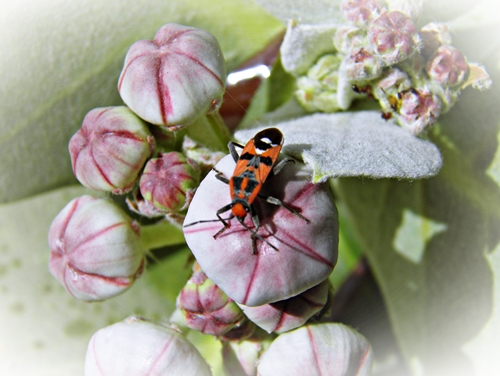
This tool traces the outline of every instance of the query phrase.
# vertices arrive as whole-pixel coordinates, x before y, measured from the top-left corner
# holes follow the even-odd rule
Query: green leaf
[[[71,169],[67,146],[69,139],[80,126],[85,114],[92,108],[122,104],[116,88],[124,57],[130,45],[137,40],[152,38],[159,27],[168,22],[182,23],[206,29],[218,37],[230,70],[264,47],[266,43],[283,29],[282,24],[268,15],[257,5],[243,0],[149,0],[141,2],[126,0],[63,2],[55,0],[27,4],[16,2],[3,9],[0,19],[4,31],[0,46],[0,75],[2,79],[0,90],[0,159],[0,202],[7,202],[75,182]]]
[[[87,344],[93,333],[99,329],[134,314],[158,321],[168,317],[175,307],[175,300],[165,298],[150,287],[151,280],[148,269],[127,292],[106,302],[90,303],[74,300],[49,272],[48,267],[49,251],[47,237],[49,227],[54,217],[71,199],[84,194],[88,194],[88,190],[81,187],[69,187],[21,201],[0,206],[0,301],[0,333],[2,333],[0,340],[0,375],[38,375],[57,376],[82,374]]]
[[[379,112],[373,111],[361,111],[330,114],[315,114],[275,124],[267,124],[278,127],[283,131],[285,139],[284,152],[303,161],[313,169],[313,182],[319,182],[331,177],[362,176],[376,178],[393,177],[401,179],[412,179],[425,178],[435,175],[439,171],[442,162],[440,153],[437,147],[432,143],[415,137],[393,123],[382,119]],[[245,141],[254,136],[255,129],[241,130],[235,134],[236,138]]]
[[[494,376],[500,368],[500,359],[498,356],[498,347],[500,335],[500,244],[490,253],[485,255],[494,277],[494,283],[492,297],[494,303],[489,321],[487,323],[473,340],[464,345],[464,351],[472,359],[476,375],[490,376]]]

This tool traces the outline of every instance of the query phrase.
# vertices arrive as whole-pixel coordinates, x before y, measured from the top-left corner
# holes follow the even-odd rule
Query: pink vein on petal
[[[114,184],[110,181],[108,177],[104,172],[100,166],[97,162],[96,158],[95,158],[93,150],[92,143],[90,143],[89,146],[89,154],[92,160],[94,165],[101,176],[105,181],[108,184],[112,187],[114,187]]]
[[[104,375],[104,373],[101,366],[99,361],[98,360],[97,354],[98,354],[96,350],[96,342],[95,335],[92,339],[92,345],[93,351],[95,355],[94,357],[96,366],[98,369],[101,375]]]
[[[156,358],[156,359],[151,368],[147,374],[148,375],[150,375],[157,374],[153,372],[155,368],[158,364],[161,359],[162,361],[162,359],[164,355],[168,350],[174,340],[173,335],[167,342],[161,351]]]
[[[219,77],[210,69],[204,64],[197,59],[190,55],[183,52],[177,51],[176,50],[176,54],[183,56],[194,62],[199,66],[205,70],[217,81],[220,86],[223,86],[224,84],[221,79],[220,77]]]
[[[301,242],[290,234],[286,232],[283,232],[284,237],[288,239],[286,241],[276,238],[283,243],[289,247],[293,250],[301,253],[311,258],[328,266],[333,269],[334,265],[333,262],[327,259],[321,255],[314,251],[304,243]],[[293,244],[298,244],[299,248],[292,245]]]
[[[133,57],[134,58],[127,62],[126,66],[124,67],[120,76],[118,86],[118,90],[120,90],[125,76],[128,69],[137,59],[153,54],[153,52],[149,51],[146,52]]]
[[[72,253],[87,243],[111,230],[112,230],[118,227],[126,225],[126,223],[122,222],[120,222],[109,226],[98,232],[87,238],[86,238],[80,243],[73,248],[70,253]]]
[[[159,101],[160,111],[163,123],[166,124],[167,122],[167,114],[170,115],[172,114],[172,104],[170,100],[170,97],[168,88],[163,81],[162,77],[163,77],[162,69],[163,67],[163,59],[159,59],[157,71],[157,92]]]
[[[286,309],[289,303],[289,301],[284,301],[280,311],[280,317],[273,331],[275,331],[279,330],[282,326],[285,320],[286,315],[285,314]]]
[[[368,348],[363,355],[360,360],[359,365],[358,371],[361,370],[367,359],[369,354],[370,354],[370,347],[368,347]],[[359,372],[356,374],[359,375]]]
[[[250,276],[244,298],[241,303],[243,304],[247,304],[248,298],[250,294],[253,284],[256,279],[256,276],[258,269],[260,258],[259,254],[255,255],[252,255],[252,257],[256,257],[256,261],[254,265],[254,267]]]
[[[59,242],[63,242],[64,245],[64,240],[66,233],[67,227],[73,215],[77,208],[80,199],[76,199],[72,204],[69,213],[65,216],[64,221],[59,234],[58,238]],[[64,249],[60,249],[60,253],[64,254],[65,250]]]
[[[131,280],[133,280],[134,276],[126,277],[109,277],[93,273],[85,272],[80,269],[75,267],[71,263],[67,263],[66,271],[71,274],[71,270],[75,271],[78,275],[82,275],[105,281],[111,284],[118,286],[123,286],[125,287],[129,285]],[[74,279],[71,276],[70,279]],[[63,280],[66,281],[66,278]],[[65,282],[66,288],[67,286]]]
[[[306,327],[306,328],[311,345],[312,354],[313,354],[315,361],[317,372],[316,374],[320,375],[322,374],[320,366],[320,360],[318,356],[318,353],[316,343],[315,343],[313,334],[310,328],[311,327]]]

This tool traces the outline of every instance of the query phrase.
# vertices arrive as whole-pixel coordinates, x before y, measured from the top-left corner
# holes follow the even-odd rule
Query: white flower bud
[[[171,328],[159,325],[134,317],[130,317],[123,321],[99,330],[94,334],[89,343],[85,361],[84,376],[158,376],[162,375],[191,376],[195,375],[200,376],[211,375],[209,367],[196,348],[177,331]]]

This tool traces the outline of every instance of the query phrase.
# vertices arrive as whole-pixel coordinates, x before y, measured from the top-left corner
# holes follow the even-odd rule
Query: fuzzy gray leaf
[[[376,178],[418,179],[431,177],[437,174],[442,165],[442,159],[439,150],[433,143],[415,137],[393,123],[382,119],[379,112],[373,111],[365,111],[330,114],[316,114],[280,123],[274,125],[284,133],[285,141],[284,152],[292,156],[303,160],[314,169],[313,182],[320,182],[332,177],[339,177],[360,176]],[[247,140],[254,136],[255,129],[251,129],[237,132],[235,136],[240,140]]]
[[[313,24],[336,23],[341,20],[340,6],[341,2],[340,0],[310,0],[306,1],[300,0],[257,0],[255,1],[271,14],[285,23],[289,20],[293,19],[299,22]]]
[[[311,67],[318,57],[324,54],[336,51],[332,41],[336,31],[337,25],[330,23],[322,25],[298,24],[291,20],[288,24],[287,31],[280,49],[282,63],[285,70],[297,76],[307,73],[307,70]]]

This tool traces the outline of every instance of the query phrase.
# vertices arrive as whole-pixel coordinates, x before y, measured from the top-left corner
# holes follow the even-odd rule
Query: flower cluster
[[[488,88],[491,82],[484,68],[475,63],[468,62],[462,52],[451,45],[451,37],[446,24],[433,22],[418,29],[417,22],[421,6],[419,1],[406,2],[378,0],[343,0],[341,9],[345,23],[336,27],[330,52],[322,56],[304,72],[296,72],[295,64],[284,64],[286,69],[297,75],[296,98],[307,111],[333,112],[348,109],[354,99],[366,96],[376,99],[380,105],[385,119],[393,118],[404,128],[416,136],[429,128],[441,114],[449,110],[456,101],[461,90],[470,85],[479,89]],[[290,25],[287,34],[297,33],[297,25]],[[287,53],[286,38],[281,54]],[[318,38],[322,31],[317,30]]]
[[[224,367],[244,369],[246,374],[279,374],[269,368],[269,361],[257,370],[257,362],[265,353],[263,343],[272,341],[278,334],[295,332],[300,337],[306,331],[310,340],[296,360],[306,363],[310,354],[320,350],[323,369],[340,369],[339,375],[349,374],[355,369],[362,375],[370,371],[371,347],[361,334],[337,324],[318,324],[332,303],[329,276],[337,263],[338,245],[338,218],[336,206],[327,183],[315,184],[311,182],[312,171],[299,161],[286,158],[280,164],[281,136],[277,145],[264,136],[241,161],[253,160],[241,176],[241,180],[255,175],[253,167],[270,174],[259,182],[259,191],[247,181],[238,186],[230,179],[235,170],[236,151],[225,157],[209,142],[210,136],[225,144],[230,138],[217,113],[224,90],[225,70],[222,53],[216,39],[205,31],[169,23],[160,29],[152,41],[139,41],[130,48],[118,84],[120,95],[127,106],[100,108],[90,111],[68,145],[75,177],[87,188],[112,195],[114,200],[84,196],[73,199],[54,220],[49,233],[50,271],[70,294],[81,301],[106,300],[127,290],[144,271],[146,246],[141,236],[141,225],[129,215],[147,217],[147,221],[156,224],[167,221],[179,228],[185,222],[184,237],[195,258],[193,274],[178,295],[176,313],[170,319],[181,327],[217,337],[223,344]],[[209,367],[195,348],[180,334],[177,326],[154,324],[135,316],[97,332],[91,340],[87,354],[85,374],[92,375],[99,369],[100,374],[160,374],[166,370],[178,374],[209,374]],[[247,197],[244,215],[219,216],[235,207],[233,197],[245,189],[252,190],[253,199]],[[288,342],[273,344],[273,353],[285,362]],[[322,330],[337,331],[337,347],[332,347],[332,338],[323,338]],[[271,146],[279,151],[269,156],[255,156]],[[129,210],[128,214],[113,202],[121,197]]]
[[[188,125],[211,123],[225,130],[217,112],[225,87],[225,62],[217,40],[209,33],[202,30],[175,24],[167,24],[158,31],[153,40],[143,40],[135,43],[128,52],[118,86],[119,92],[127,106],[122,106],[92,109],[86,116],[81,127],[69,141],[69,150],[74,174],[82,185],[96,191],[126,196],[125,200],[130,211],[149,218],[167,219],[178,226],[182,224],[190,202],[204,172],[213,167],[223,154],[212,151],[209,156],[206,147],[190,139],[184,129]],[[140,240],[140,226],[111,201],[83,196],[69,203],[53,222],[49,237],[51,249],[50,270],[72,295],[83,300],[102,300],[121,293],[131,285],[144,268],[144,250]]]

